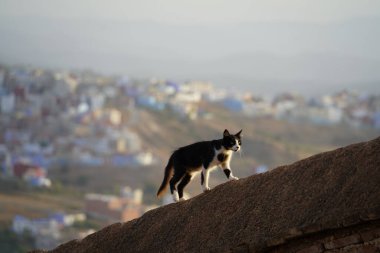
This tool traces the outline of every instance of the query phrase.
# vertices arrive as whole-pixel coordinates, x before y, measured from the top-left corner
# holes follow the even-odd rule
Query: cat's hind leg
[[[183,196],[183,191],[186,185],[190,182],[192,177],[191,174],[187,173],[186,173],[184,177],[182,179],[178,186],[178,189],[179,201],[182,201],[186,199]]]
[[[181,171],[182,172],[175,171],[175,173],[170,181],[170,190],[174,201],[177,202],[179,201],[179,196],[176,187],[176,185],[181,179],[184,175],[185,174]]]

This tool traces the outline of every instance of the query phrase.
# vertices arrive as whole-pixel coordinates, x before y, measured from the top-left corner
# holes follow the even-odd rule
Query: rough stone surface
[[[64,244],[51,251],[56,253],[65,252],[229,252],[265,252],[277,244],[281,245],[289,241],[327,231],[333,235],[334,230],[376,220],[380,213],[380,138],[371,141],[355,144],[329,152],[322,153],[289,165],[279,167],[269,172],[230,182],[218,186],[212,190],[186,201],[165,206],[148,212],[140,218],[126,223],[117,223],[107,227],[79,241],[75,240]],[[369,244],[368,249],[361,249],[372,252],[374,246]],[[311,241],[304,248],[313,246]]]
[[[316,245],[314,245],[303,249],[301,250],[296,251],[296,253],[319,253],[323,252],[323,246],[320,244]]]
[[[361,242],[361,237],[357,234],[353,234],[355,235],[350,235],[346,237],[341,238],[326,242],[323,246],[327,249],[335,249],[350,245],[357,244]]]

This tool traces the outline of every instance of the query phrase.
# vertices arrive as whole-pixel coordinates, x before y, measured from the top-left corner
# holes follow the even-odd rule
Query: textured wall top
[[[219,185],[209,192],[202,194],[187,201],[168,205],[148,212],[140,218],[123,224],[119,223],[107,227],[81,240],[71,241],[56,248],[53,252],[212,252],[225,252],[242,247],[248,248],[252,251],[261,250],[280,243],[284,240],[328,229],[339,228],[371,220],[380,218],[380,138],[371,141],[355,144],[329,152],[322,153],[286,166],[279,167],[269,172]]]

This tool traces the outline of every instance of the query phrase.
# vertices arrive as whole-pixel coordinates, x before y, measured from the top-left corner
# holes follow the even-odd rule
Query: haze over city
[[[380,23],[380,3],[376,1],[271,1],[174,1],[170,0],[154,1],[50,1],[46,0],[30,1],[14,1],[0,0],[0,59],[3,64],[28,64],[51,68],[90,69],[108,74],[123,74],[137,78],[157,77],[184,80],[199,79],[213,82],[216,86],[237,87],[264,95],[270,95],[284,91],[294,91],[306,95],[327,93],[345,89],[372,92],[379,92],[380,71],[379,29]]]
[[[43,252],[56,248],[58,252],[96,251],[101,252],[252,252],[379,252],[379,193],[380,103],[380,1],[358,0],[201,0],[79,0],[0,0],[0,252]],[[168,183],[167,192],[158,190]]]

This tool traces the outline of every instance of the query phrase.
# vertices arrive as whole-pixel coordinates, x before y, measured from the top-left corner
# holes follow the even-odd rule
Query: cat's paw
[[[186,198],[182,197],[183,198],[179,198],[179,202],[181,202],[187,200]]]
[[[203,187],[203,192],[207,192],[211,190],[210,187]]]
[[[179,202],[180,199],[179,198],[178,192],[176,191],[174,191],[172,195],[174,203],[175,202]]]
[[[239,178],[234,176],[231,176],[230,179],[232,181],[239,180]]]

